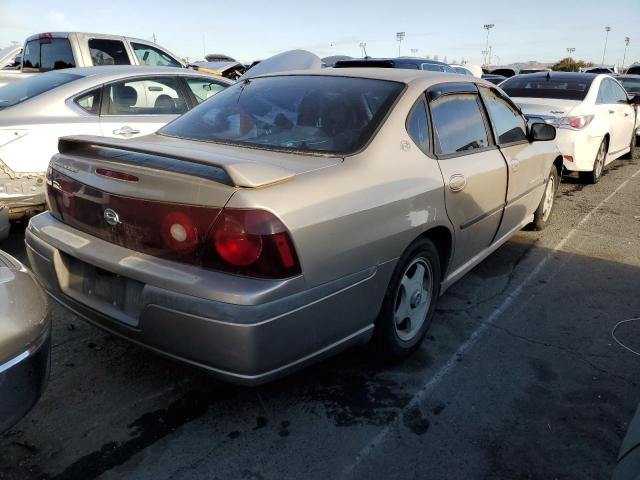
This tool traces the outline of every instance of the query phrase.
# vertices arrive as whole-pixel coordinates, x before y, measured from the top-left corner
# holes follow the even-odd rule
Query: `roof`
[[[120,39],[125,38],[129,40],[137,41],[145,43],[153,44],[154,42],[138,38],[123,35],[109,34],[90,32],[43,32],[32,35],[26,38],[25,42],[38,39],[42,36],[49,36],[52,38],[69,38],[70,35],[74,34],[99,38],[116,39]]]
[[[355,62],[353,63],[382,62],[405,63],[417,64],[417,65],[425,63],[430,64],[438,65],[449,66],[447,63],[435,60],[420,58],[412,57],[376,58],[369,57],[365,58],[356,58],[340,60],[338,61],[348,63]]]
[[[546,72],[539,72],[519,75],[519,78],[526,75],[528,79],[529,78],[547,78],[547,76],[552,79],[561,79],[571,81],[578,81],[588,79],[593,80],[599,75],[604,75],[602,74],[589,73],[581,72],[566,72],[552,71]]]
[[[53,70],[43,74],[52,73],[66,73],[78,75],[86,78],[93,77],[117,77],[123,75],[181,75],[211,76],[203,74],[191,69],[175,67],[157,67],[147,66],[125,65],[112,65],[108,66],[100,66],[86,67],[70,68],[58,70]],[[217,80],[221,77],[215,77]]]
[[[479,82],[484,84],[491,85],[489,82],[483,82],[480,78],[456,74],[420,70],[406,69],[376,68],[326,68],[318,70],[300,70],[274,73],[262,75],[256,78],[264,77],[298,75],[328,76],[341,77],[347,77],[394,81],[408,84],[410,83],[422,81],[428,84],[432,83],[457,82]]]

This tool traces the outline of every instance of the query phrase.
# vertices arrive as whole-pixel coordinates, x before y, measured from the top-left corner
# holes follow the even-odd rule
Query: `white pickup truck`
[[[129,65],[181,67],[186,68],[186,64],[180,60],[178,56],[149,41],[133,38],[113,35],[75,32],[52,32],[33,35],[27,38],[22,49],[21,65],[20,69],[10,70],[0,70],[0,86],[35,74],[57,69],[105,65]]]

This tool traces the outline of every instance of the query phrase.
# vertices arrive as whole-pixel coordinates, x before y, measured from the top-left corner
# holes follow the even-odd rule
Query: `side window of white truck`
[[[93,65],[97,66],[106,65],[130,65],[131,63],[127,53],[123,42],[118,40],[104,39],[90,39],[88,43],[89,48]]]
[[[160,49],[150,45],[131,42],[131,45],[140,65],[151,66],[183,67],[178,61]]]

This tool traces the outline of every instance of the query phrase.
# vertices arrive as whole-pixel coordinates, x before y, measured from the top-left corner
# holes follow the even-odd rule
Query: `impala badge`
[[[121,223],[119,217],[118,213],[112,209],[108,208],[104,212],[103,216],[108,225],[114,227]]]

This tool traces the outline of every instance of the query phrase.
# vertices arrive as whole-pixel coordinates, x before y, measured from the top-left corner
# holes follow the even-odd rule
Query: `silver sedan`
[[[131,66],[125,65],[64,69],[41,74],[0,87],[0,201],[9,205],[13,220],[44,209],[44,177],[50,158],[57,150],[58,138],[65,135],[82,134],[98,135],[126,139],[151,133],[231,84],[228,80],[180,68]]]
[[[555,128],[546,124],[528,124],[501,89],[474,77],[396,69],[325,69],[321,71],[261,76],[235,84],[154,134],[129,142],[93,137],[63,138],[47,174],[49,212],[32,218],[26,237],[31,266],[52,297],[89,321],[162,354],[202,367],[228,380],[245,384],[259,384],[347,347],[368,342],[383,356],[401,359],[418,347],[431,322],[439,295],[524,226],[544,228],[551,216],[562,160],[554,142]]]

